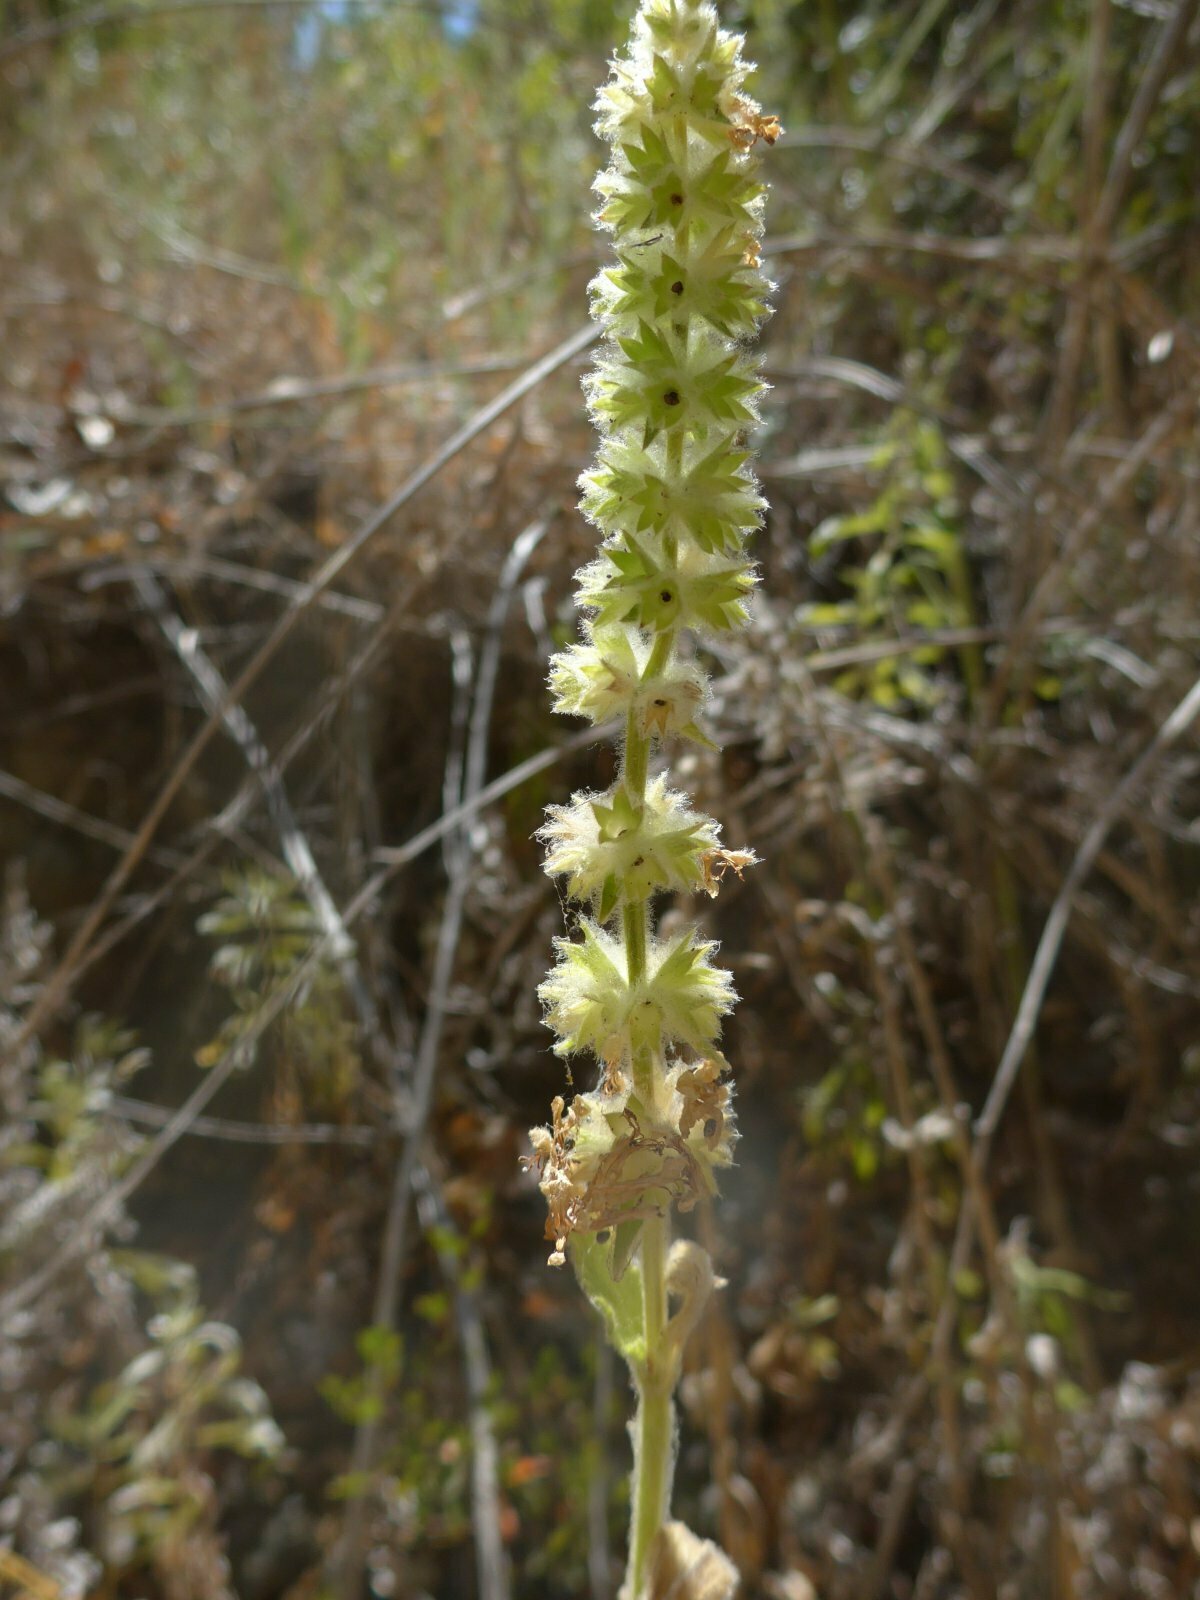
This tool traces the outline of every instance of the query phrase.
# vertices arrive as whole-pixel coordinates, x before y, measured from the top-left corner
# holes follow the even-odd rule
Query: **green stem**
[[[624,786],[632,802],[640,810],[644,803],[650,748],[650,738],[640,730],[637,708],[631,706],[626,721],[623,768]],[[669,660],[674,640],[674,629],[666,629],[658,634],[642,674],[642,681],[650,680],[663,670]]]
[[[664,1337],[667,1319],[666,1270],[669,1218],[652,1216],[643,1223],[641,1246],[645,1361],[634,1374],[638,1394],[632,1498],[629,1565],[622,1600],[640,1600],[648,1583],[648,1567],[653,1541],[668,1515],[674,1452],[674,1421],[672,1399],[675,1371]],[[631,989],[645,981],[650,922],[648,901],[627,903],[623,915],[627,981]],[[627,793],[639,808],[644,804],[651,741],[636,726],[632,712],[627,725],[624,758],[624,781]],[[634,1087],[647,1115],[656,1114],[658,1057],[654,1049],[636,1049],[631,1065]],[[669,659],[674,635],[666,629],[657,637],[643,675],[650,678],[662,670]]]
[[[631,709],[627,718],[624,755],[624,784],[629,797],[639,809],[643,805],[647,778],[650,741],[638,730],[635,711]]]
[[[674,641],[675,629],[666,627],[656,635],[655,642],[643,673],[643,680],[652,678],[664,669],[669,661]]]
[[[643,981],[647,968],[648,923],[647,904],[644,900],[631,902],[625,906],[623,918],[623,931],[625,943],[627,967],[627,980],[631,988]]]
[[[648,904],[644,901],[634,901],[625,906],[622,919],[628,984],[631,990],[644,981],[647,969],[647,952],[649,931]],[[646,1112],[651,1111],[655,1104],[654,1053],[649,1048],[634,1049],[631,1065],[635,1092]]]
[[[621,1600],[642,1600],[648,1589],[650,1555],[656,1535],[668,1517],[674,1458],[674,1418],[671,1398],[675,1374],[665,1343],[666,1313],[665,1267],[668,1238],[668,1218],[650,1218],[643,1225],[641,1255],[646,1357],[643,1369],[637,1374],[638,1404],[635,1426],[635,1447],[629,1564]]]

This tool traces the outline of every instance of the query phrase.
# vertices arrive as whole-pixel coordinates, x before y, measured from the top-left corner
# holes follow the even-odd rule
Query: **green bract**
[[[708,0],[642,0],[629,49],[599,94],[597,131],[611,144],[610,164],[597,180],[598,222],[614,238],[615,258],[590,285],[591,309],[606,336],[584,390],[601,445],[580,481],[582,510],[601,535],[599,552],[576,576],[583,637],[553,658],[550,677],[556,711],[623,728],[621,773],[611,790],[552,807],[540,835],[547,848],[546,868],[587,911],[573,936],[556,940],[557,962],[538,990],[560,1056],[592,1053],[601,1067],[599,1087],[567,1103],[555,1099],[553,1127],[532,1134],[555,1266],[570,1258],[633,1373],[639,1394],[630,1562],[622,1600],[646,1600],[661,1542],[683,1537],[667,1520],[673,1444],[671,1397],[683,1342],[713,1284],[711,1262],[697,1244],[669,1243],[670,1214],[715,1191],[715,1171],[730,1161],[735,1134],[727,1064],[714,1045],[735,997],[731,976],[712,962],[716,945],[688,926],[669,938],[655,937],[651,913],[654,896],[715,894],[725,872],[753,864],[753,853],[721,848],[718,827],[648,769],[656,747],[676,736],[712,746],[699,725],[708,685],[695,645],[744,624],[756,573],[744,547],[764,511],[744,440],[764,388],[747,347],[764,315],[770,286],[759,265],[763,199],[753,149],[780,131],[741,91],[746,72],[737,37],[721,30]]]

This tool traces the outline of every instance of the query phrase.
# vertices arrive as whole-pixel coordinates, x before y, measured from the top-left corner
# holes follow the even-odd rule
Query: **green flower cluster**
[[[716,945],[699,939],[691,928],[669,942],[651,944],[642,980],[631,983],[627,970],[627,951],[623,942],[586,919],[581,924],[583,941],[557,940],[560,963],[539,990],[548,1007],[547,1020],[559,1035],[558,1054],[589,1050],[610,1063],[644,1047],[658,1052],[670,1041],[702,1051],[711,1046],[719,1033],[721,1017],[731,1009],[735,997],[729,973],[708,961]]]
[[[642,807],[637,808],[623,785],[603,796],[576,795],[570,806],[552,806],[540,836],[550,845],[544,869],[552,876],[565,875],[567,895],[576,902],[590,902],[603,923],[624,903],[645,901],[659,887],[692,894],[707,885],[706,863],[719,843],[715,821],[689,808],[684,797],[667,789],[665,776],[650,782]]]
[[[598,556],[578,574],[577,601],[585,619],[583,637],[551,663],[555,709],[602,723],[619,716],[626,726],[623,769],[611,791],[552,808],[541,836],[548,847],[546,872],[564,878],[568,897],[588,908],[577,938],[556,941],[558,962],[539,990],[559,1055],[593,1052],[605,1066],[602,1089],[576,1099],[579,1123],[629,1112],[644,1137],[678,1137],[668,1085],[679,1052],[711,1053],[735,996],[729,975],[711,962],[715,946],[691,931],[661,942],[650,933],[648,907],[656,893],[714,893],[724,864],[741,870],[754,856],[720,849],[718,825],[646,772],[650,747],[671,735],[709,744],[698,723],[707,685],[692,645],[744,624],[755,573],[745,547],[764,510],[742,439],[763,388],[747,345],[765,314],[769,284],[758,262],[764,188],[755,180],[753,146],[780,131],[741,91],[746,72],[738,37],[719,28],[714,8],[701,0],[644,0],[629,47],[599,95],[597,129],[611,144],[611,162],[597,180],[598,223],[613,236],[616,258],[591,284],[591,312],[604,326],[605,342],[584,390],[601,441],[595,462],[581,480],[582,510],[603,536]],[[722,1118],[723,1140],[706,1155],[711,1164],[728,1160],[733,1119]],[[562,1180],[543,1140],[543,1188]],[[548,1230],[561,1260],[561,1215]],[[578,1208],[578,1213],[609,1214],[607,1205]]]
[[[595,464],[582,480],[583,510],[604,536],[601,559],[584,570],[579,600],[601,622],[634,622],[642,628],[717,634],[745,621],[744,597],[755,579],[743,547],[764,509],[739,438],[757,419],[756,400],[764,387],[744,343],[753,338],[765,313],[769,285],[758,262],[764,189],[755,179],[748,146],[779,131],[740,91],[748,69],[740,59],[740,39],[719,29],[712,6],[675,1],[642,7],[629,53],[600,93],[598,131],[612,142],[612,160],[595,185],[603,202],[596,219],[614,235],[617,261],[592,282],[592,314],[605,325],[606,343],[586,387],[591,415],[603,439]]]

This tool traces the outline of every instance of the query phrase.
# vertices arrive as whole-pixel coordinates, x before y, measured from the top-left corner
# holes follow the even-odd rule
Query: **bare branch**
[[[306,611],[396,513],[432,481],[456,456],[544,381],[588,347],[599,335],[591,323],[578,329],[478,411],[324,562],[277,622],[275,628],[192,739],[151,806],[134,839],[105,884],[26,1018],[14,1049],[43,1027],[59,1012],[78,974],[83,956],[142,857],[187,778],[210,743],[230,706],[239,704]]]

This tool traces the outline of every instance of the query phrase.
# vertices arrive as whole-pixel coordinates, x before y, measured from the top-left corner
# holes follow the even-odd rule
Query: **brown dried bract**
[[[718,1051],[713,1057],[705,1058],[681,1071],[676,1082],[676,1088],[681,1097],[680,1132],[684,1139],[688,1138],[693,1127],[700,1125],[705,1143],[710,1150],[717,1150],[725,1136],[727,1121],[732,1115],[732,1098],[729,1083],[722,1081],[731,1071],[728,1061]]]
[[[715,897],[727,870],[733,870],[740,879],[746,867],[757,865],[758,858],[753,851],[739,851],[723,849],[718,847],[703,852],[700,859],[702,874],[702,886],[711,897]]]
[[[673,1204],[685,1212],[708,1187],[698,1160],[681,1135],[668,1127],[646,1130],[631,1108],[603,1105],[597,1096],[577,1096],[569,1107],[560,1095],[552,1103],[553,1127],[531,1130],[532,1154],[523,1158],[527,1170],[536,1170],[548,1212],[545,1237],[553,1242],[549,1265],[563,1266],[567,1242],[572,1231],[596,1232],[624,1221],[665,1214]],[[612,1134],[612,1144],[605,1152],[595,1149],[595,1118],[608,1119],[619,1112],[630,1127],[628,1135]],[[587,1154],[581,1155],[576,1139],[586,1119],[593,1131],[583,1142]]]
[[[753,101],[737,98],[728,113],[731,124],[728,135],[732,144],[741,154],[751,150],[760,139],[769,145],[774,145],[783,132],[779,118],[773,115],[764,115]]]
[[[618,1038],[607,1042],[602,1052],[603,1074],[599,1092],[607,1096],[615,1096],[625,1093],[629,1087],[629,1080],[625,1068],[624,1042]]]

